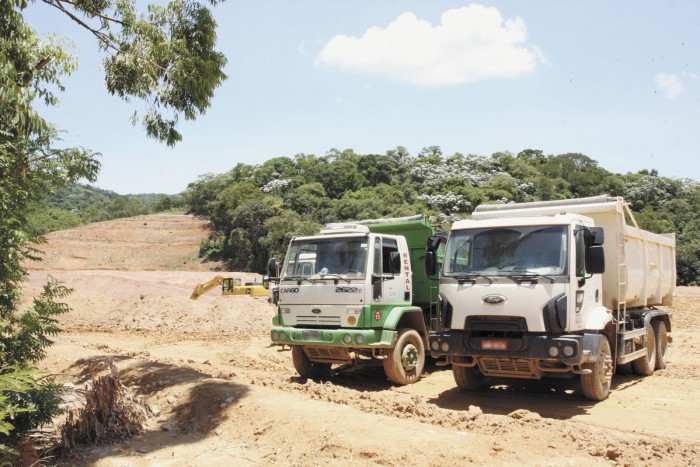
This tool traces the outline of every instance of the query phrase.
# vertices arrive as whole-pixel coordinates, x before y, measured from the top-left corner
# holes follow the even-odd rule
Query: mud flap
[[[589,334],[584,334],[583,347],[583,363],[595,362],[601,345],[603,335],[599,334]]]

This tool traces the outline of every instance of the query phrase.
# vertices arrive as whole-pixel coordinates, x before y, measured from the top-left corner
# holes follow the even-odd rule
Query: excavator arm
[[[207,292],[213,288],[218,286],[222,284],[224,277],[221,276],[217,276],[204,283],[197,284],[193,292],[190,297],[190,299],[196,300],[203,294]]]

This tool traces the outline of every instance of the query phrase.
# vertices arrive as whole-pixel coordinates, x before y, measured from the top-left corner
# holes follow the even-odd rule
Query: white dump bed
[[[472,215],[472,219],[488,219],[510,217],[524,217],[554,215],[562,213],[578,214],[590,217],[597,227],[603,227],[605,232],[605,241],[604,245],[606,269],[603,275],[603,305],[612,309],[623,303],[628,307],[636,307],[662,305],[672,306],[676,279],[675,238],[674,234],[656,234],[639,229],[632,215],[621,197],[598,196],[588,198],[501,205],[480,205]],[[633,225],[628,225],[625,219],[626,210]]]

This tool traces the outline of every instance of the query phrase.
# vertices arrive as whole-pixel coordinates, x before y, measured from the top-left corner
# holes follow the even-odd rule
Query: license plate
[[[508,344],[506,340],[501,340],[485,339],[481,341],[481,348],[484,350],[507,350]]]
[[[302,336],[303,340],[308,341],[321,341],[322,339],[322,331],[318,330],[305,330],[307,331],[302,331]]]

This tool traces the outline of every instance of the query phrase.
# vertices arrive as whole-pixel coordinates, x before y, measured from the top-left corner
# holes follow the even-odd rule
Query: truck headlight
[[[563,349],[563,353],[566,357],[570,357],[574,355],[574,347],[570,345],[566,345]]]
[[[356,343],[357,344],[359,345],[363,344],[364,340],[363,336],[361,335],[357,335],[355,339]]]
[[[550,348],[549,346],[548,352],[551,358],[552,357],[557,357],[559,354],[559,349],[555,346],[551,346]]]
[[[434,340],[431,344],[431,348],[433,351],[437,351],[439,348],[439,344],[438,342]]]
[[[352,342],[352,338],[349,334],[345,334],[342,339],[345,344],[351,344]]]
[[[272,340],[278,340],[278,336],[279,337],[277,332],[275,331],[273,331],[272,334]]]

